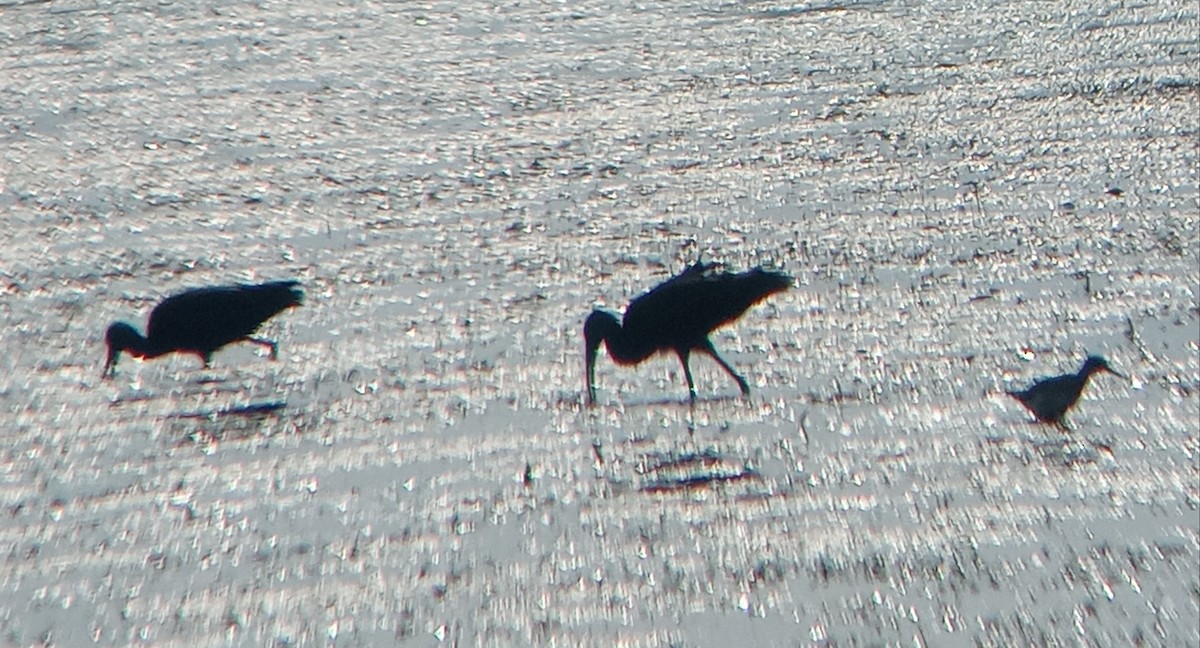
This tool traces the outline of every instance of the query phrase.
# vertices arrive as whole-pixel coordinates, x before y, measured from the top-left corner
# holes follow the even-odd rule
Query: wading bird
[[[1063,419],[1064,414],[1075,405],[1092,374],[1106,372],[1125,379],[1125,376],[1112,369],[1104,358],[1099,356],[1088,356],[1078,373],[1061,375],[1036,381],[1030,388],[1020,391],[1011,391],[1005,392],[1019,401],[1040,421],[1064,426]]]
[[[584,325],[587,398],[589,405],[595,402],[595,362],[600,344],[604,342],[611,357],[618,365],[636,365],[657,352],[674,351],[683,366],[691,400],[695,400],[696,392],[689,364],[689,357],[692,351],[708,354],[737,382],[743,394],[749,394],[749,385],[716,351],[708,337],[711,331],[738,318],[752,305],[792,285],[792,278],[784,274],[756,268],[742,273],[715,272],[716,263],[698,263],[630,302],[621,321],[612,313],[596,309],[588,318]]]
[[[194,289],[169,297],[154,308],[150,315],[144,337],[129,323],[117,322],[109,327],[106,334],[108,352],[103,377],[115,376],[117,362],[122,351],[141,358],[153,358],[174,352],[193,353],[200,357],[207,369],[214,352],[230,343],[246,341],[268,347],[274,360],[277,356],[277,345],[274,341],[251,337],[261,324],[284,309],[301,305],[304,299],[298,281],[279,281],[257,285],[236,285]]]

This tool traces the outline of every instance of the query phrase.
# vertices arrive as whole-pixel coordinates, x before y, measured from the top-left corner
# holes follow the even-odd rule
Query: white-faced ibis
[[[207,369],[214,352],[230,343],[246,341],[268,347],[274,360],[277,356],[277,345],[274,341],[251,337],[263,322],[285,309],[303,304],[303,294],[297,281],[279,281],[256,285],[237,285],[192,289],[167,298],[154,308],[149,317],[146,336],[142,336],[132,325],[118,321],[109,327],[106,334],[108,352],[103,377],[115,375],[116,365],[122,350],[141,358],[152,358],[175,352],[198,354]]]
[[[1061,375],[1036,381],[1030,388],[1020,391],[1011,391],[1005,392],[1019,401],[1041,421],[1062,426],[1065,413],[1075,405],[1092,374],[1106,372],[1124,378],[1124,376],[1111,368],[1103,357],[1093,355],[1087,358],[1078,373]]]
[[[756,268],[742,273],[715,272],[716,263],[698,263],[630,302],[621,321],[612,313],[596,309],[588,318],[584,325],[587,400],[590,404],[595,402],[595,361],[601,341],[605,343],[610,355],[618,365],[636,365],[657,352],[674,351],[683,366],[691,400],[695,400],[696,392],[689,364],[691,351],[703,352],[713,358],[738,384],[743,394],[749,394],[749,384],[715,350],[708,336],[711,331],[740,317],[747,309],[770,295],[792,286],[792,278],[784,274]]]

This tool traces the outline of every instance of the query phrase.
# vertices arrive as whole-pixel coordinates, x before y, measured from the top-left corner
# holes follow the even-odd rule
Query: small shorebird
[[[1038,380],[1030,387],[1021,391],[1007,391],[1006,393],[1020,401],[1040,421],[1064,426],[1063,415],[1076,404],[1090,377],[1095,373],[1106,372],[1125,379],[1125,376],[1112,369],[1102,356],[1088,356],[1079,372]]]

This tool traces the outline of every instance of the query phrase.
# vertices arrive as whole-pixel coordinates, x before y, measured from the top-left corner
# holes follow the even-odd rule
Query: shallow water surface
[[[6,442],[0,456],[0,642],[15,645],[592,645],[596,646],[1189,645],[1200,643],[1200,200],[1197,170],[1197,8],[1191,4],[867,2],[801,5],[770,3],[583,3],[1,3],[0,102],[0,318],[7,352],[0,356],[0,410]],[[785,269],[797,282],[712,338],[753,386],[749,398],[708,358],[692,360],[701,399],[691,407],[678,361],[667,355],[628,369],[599,358],[597,407],[583,406],[582,319],[596,306],[619,311],[631,299],[699,258]],[[223,349],[206,371],[193,356],[122,362],[116,380],[102,381],[104,327],[120,318],[140,325],[156,302],[187,286],[296,277],[307,303],[270,321],[262,333],[281,342],[276,363],[252,345]],[[1087,353],[1102,353],[1131,380],[1097,376],[1070,417],[1070,432],[1039,425],[1003,391],[1077,368]]]

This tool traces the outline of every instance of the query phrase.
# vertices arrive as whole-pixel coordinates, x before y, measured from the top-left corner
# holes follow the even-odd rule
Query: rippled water
[[[0,211],[0,316],[5,344],[0,377],[0,643],[15,645],[865,645],[1188,645],[1200,642],[1200,199],[1197,155],[1200,21],[1194,3],[603,3],[0,3]],[[600,358],[598,408],[583,407],[582,320],[595,305],[615,309],[699,257],[740,268],[767,262],[794,275],[797,283],[712,339],[755,388],[748,400],[712,361],[693,360],[701,401],[689,408],[678,361],[666,356],[630,370]],[[187,286],[278,278],[301,279],[308,301],[264,328],[282,349],[277,363],[247,345],[221,351],[207,372],[191,356],[122,365],[117,381],[101,382],[104,328],[116,318],[141,323],[157,301]],[[1078,367],[1087,352],[1105,354],[1131,381],[1098,376],[1071,417],[1071,433],[1038,425],[1002,391]]]

